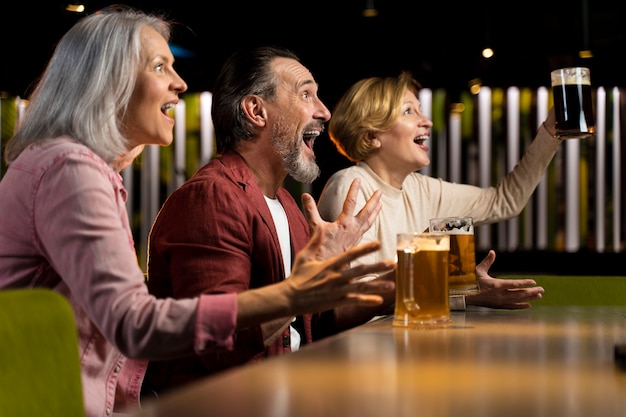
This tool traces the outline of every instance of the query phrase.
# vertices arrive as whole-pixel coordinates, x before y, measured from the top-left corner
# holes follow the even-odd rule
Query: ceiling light
[[[374,4],[374,0],[366,0],[366,3],[364,8],[362,11],[362,15],[365,17],[375,17],[378,15],[378,11],[375,6]]]
[[[83,13],[85,10],[85,5],[83,4],[69,4],[66,6],[66,10],[71,12],[78,13]]]

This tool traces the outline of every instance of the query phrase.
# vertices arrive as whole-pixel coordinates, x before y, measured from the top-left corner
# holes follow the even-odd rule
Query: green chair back
[[[542,299],[533,301],[532,305],[577,305],[582,306],[587,305],[626,306],[626,276],[570,276],[548,275],[525,275],[524,278],[534,278],[537,284],[546,289]],[[522,278],[519,276],[498,276],[501,278]]]
[[[53,291],[44,289],[9,289],[0,291],[0,417],[32,417],[36,416],[57,417],[85,417],[83,398],[76,326],[72,309],[68,301],[61,295]]]

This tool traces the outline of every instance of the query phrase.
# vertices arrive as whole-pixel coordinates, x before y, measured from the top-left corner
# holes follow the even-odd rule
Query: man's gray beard
[[[304,183],[311,183],[319,177],[321,171],[314,158],[311,160],[306,160],[301,153],[302,141],[300,145],[286,154],[282,155],[283,163],[289,175],[297,181]]]
[[[292,148],[286,144],[291,142],[282,139],[288,137],[288,134],[282,130],[282,124],[278,123],[275,127],[271,141],[274,148],[281,158],[285,169],[290,176],[297,181],[304,183],[311,183],[320,176],[321,171],[315,160],[315,156],[308,162],[302,155],[302,147],[305,146],[301,138],[295,138],[296,146]]]

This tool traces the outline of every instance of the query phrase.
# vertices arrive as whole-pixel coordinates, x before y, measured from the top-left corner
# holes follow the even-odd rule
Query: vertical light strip
[[[6,133],[7,138],[12,137],[15,132],[17,128],[21,123],[29,100],[23,100],[20,96],[16,96],[14,100],[6,99],[8,100],[0,99],[0,109],[1,111],[2,101],[10,101],[11,103],[6,105],[15,106],[15,110],[16,112],[14,120],[2,122],[2,112],[0,112],[0,122],[4,123],[1,126],[0,131],[6,129],[6,126],[10,126],[10,131]],[[2,144],[2,137],[0,137],[0,159],[4,159],[3,151],[6,144]],[[2,177],[2,173],[0,170],[0,178]],[[2,165],[0,162],[0,166]]]
[[[513,169],[519,160],[520,134],[520,92],[518,87],[508,87],[507,92],[507,147],[506,151],[507,159],[506,171],[509,172]],[[519,242],[519,218],[516,216],[505,222],[507,232],[505,237],[507,250],[512,251],[516,250]]]
[[[170,184],[170,189],[168,190],[168,194],[172,192],[184,182],[186,178],[186,118],[186,104],[184,100],[180,100],[175,109],[175,119],[176,121],[174,131],[174,180]]]
[[[24,114],[25,111],[28,104],[28,100],[22,99],[18,96],[16,100],[17,100],[17,110],[18,114],[17,116],[18,124],[20,124],[23,118]]]
[[[138,249],[144,254],[151,225],[157,213],[160,206],[159,199],[159,154],[160,152],[159,145],[147,145],[142,153],[143,163],[141,171],[141,222]]]
[[[580,229],[579,225],[580,211],[580,139],[567,139],[564,144],[566,153],[565,168],[565,243],[564,247],[566,252],[574,252],[579,250],[580,246]]]
[[[160,207],[159,182],[160,182],[159,169],[159,164],[160,146],[156,145],[152,145],[148,147],[148,159],[149,175],[150,193],[148,210],[144,212],[148,214],[146,235]]]
[[[491,154],[491,88],[482,86],[478,95],[478,123],[479,145],[479,177],[478,179],[480,187],[486,187],[490,186]],[[481,230],[478,234],[478,249],[485,250],[491,247],[490,227],[489,224],[477,227]]]
[[[541,250],[546,250],[548,243],[548,206],[547,173],[544,173],[535,192],[536,200],[536,211],[535,215],[536,219],[536,249]],[[540,87],[537,91],[537,131],[547,117],[548,111],[548,89],[545,87]]]
[[[462,165],[461,160],[461,117],[459,113],[455,111],[451,111],[449,115],[449,121],[450,131],[449,135],[450,139],[449,143],[450,173],[449,179],[453,182],[459,183],[462,181],[461,174],[461,169]]]
[[[125,189],[127,190],[127,195],[126,208],[128,216],[132,223],[133,214],[134,206],[133,202],[134,190],[134,164],[130,163],[121,173]]]
[[[432,90],[427,88],[423,88],[418,92],[418,97],[421,104],[422,113],[431,120],[433,119],[432,115],[433,99]],[[432,172],[432,164],[419,170],[422,174],[430,176]],[[432,162],[432,150],[433,146],[432,139],[432,133],[433,135],[432,128],[430,132],[431,143],[427,144],[429,149],[427,154]]]
[[[134,164],[130,163],[122,170],[121,174],[124,186],[127,192],[126,210],[129,218],[129,222],[132,228],[132,222],[134,209],[133,198],[135,192],[134,181]]]
[[[201,147],[200,153],[201,157],[200,165],[203,165],[207,163],[212,159],[214,151],[213,146],[214,132],[214,128],[211,115],[212,93],[208,92],[202,92],[200,98],[200,125]]]
[[[445,180],[449,180],[448,158],[448,126],[443,126],[437,129],[437,142],[436,151],[437,169],[436,176],[444,179]],[[432,166],[432,159],[431,164]]]
[[[613,195],[613,251],[617,253],[621,251],[621,194],[621,150],[620,105],[620,91],[618,87],[613,87],[613,103],[615,103],[613,107]]]
[[[606,211],[606,191],[605,187],[606,175],[605,169],[606,163],[606,92],[603,87],[598,87],[596,94],[596,121],[595,154],[595,191],[594,195],[595,201],[594,209],[595,219],[595,239],[597,252],[604,252],[606,244],[606,226],[607,228],[605,209]]]
[[[3,124],[3,116],[4,112],[2,110],[3,103],[5,100],[0,96],[0,179],[2,176],[2,163],[4,156],[3,154],[4,146],[2,139],[4,135],[5,126],[10,123],[4,122]],[[15,126],[12,126],[12,132],[7,132],[8,136],[12,136],[15,130]],[[20,99],[18,96],[13,102],[16,106],[16,101]],[[16,111],[15,123],[18,121],[18,116]]]

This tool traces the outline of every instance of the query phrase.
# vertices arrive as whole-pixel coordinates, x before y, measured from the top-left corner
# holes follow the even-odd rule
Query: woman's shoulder
[[[40,157],[46,155],[54,155],[70,153],[94,153],[85,145],[73,140],[67,136],[61,136],[59,137],[45,140],[38,143],[29,145],[26,149],[26,152],[39,154]]]
[[[336,171],[332,174],[330,178],[339,178],[344,177],[347,175],[354,175],[354,174],[359,172],[360,170],[358,165],[351,165],[351,166],[340,169]]]
[[[107,165],[105,161],[94,152],[90,148],[67,137],[59,137],[28,146],[18,157],[13,163],[22,169],[34,172],[44,172],[54,169],[68,166],[68,163],[77,168],[89,166],[96,167],[101,171],[111,172],[114,170]]]
[[[325,184],[324,189],[328,192],[333,191],[331,192],[335,193],[345,194],[349,188],[355,178],[360,178],[362,184],[363,182],[364,174],[361,169],[357,166],[352,166],[345,168],[341,169],[333,173],[328,179]]]
[[[427,174],[424,174],[420,172],[416,171],[407,176],[403,185],[403,186],[407,186],[407,184],[411,184],[414,186],[427,187],[431,187],[436,185],[440,185],[448,182],[439,177],[433,177]]]

